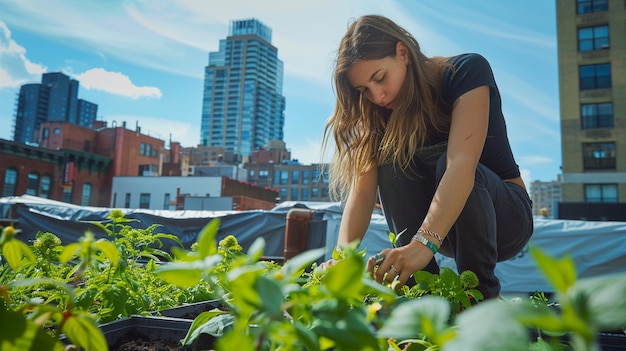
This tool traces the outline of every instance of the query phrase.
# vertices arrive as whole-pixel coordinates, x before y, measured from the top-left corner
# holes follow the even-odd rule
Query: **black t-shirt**
[[[501,106],[501,98],[490,64],[483,56],[473,53],[469,53],[452,57],[448,60],[456,69],[447,68],[443,74],[442,95],[445,105],[450,106],[463,94],[475,88],[487,85],[490,89],[490,106],[488,131],[480,162],[496,173],[503,179],[515,178],[520,176],[519,167],[514,159],[508,139],[506,125]],[[443,137],[447,140],[447,134]]]

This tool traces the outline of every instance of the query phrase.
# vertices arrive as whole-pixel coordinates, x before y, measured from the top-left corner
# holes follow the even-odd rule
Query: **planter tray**
[[[109,345],[115,344],[125,336],[130,333],[149,340],[178,341],[184,338],[192,323],[192,320],[167,317],[143,316],[131,316],[131,317],[103,324],[100,327]]]
[[[601,351],[626,351],[626,334],[601,333],[599,333],[598,337],[598,341]]]
[[[222,306],[221,302],[218,300],[208,300],[179,306],[173,308],[156,311],[150,313],[151,316],[160,316],[177,318],[190,319],[194,320],[196,316],[203,312],[212,310],[213,309]]]

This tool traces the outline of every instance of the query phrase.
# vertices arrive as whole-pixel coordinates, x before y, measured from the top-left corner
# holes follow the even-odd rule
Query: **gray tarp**
[[[166,211],[135,209],[122,209],[128,218],[139,219],[138,224],[142,229],[152,224],[163,225],[155,232],[175,234],[187,247],[193,243],[201,229],[213,218],[220,218],[221,224],[218,234],[218,241],[230,234],[235,235],[244,249],[248,249],[257,237],[264,237],[266,244],[265,256],[282,258],[284,251],[284,240],[287,212],[294,207],[314,209],[314,219],[309,225],[308,248],[327,247],[325,259],[329,258],[337,239],[342,210],[338,203],[316,202],[297,203],[284,201],[271,211]],[[626,272],[626,222],[604,222],[548,219],[537,217],[535,221],[535,231],[529,245],[537,246],[549,255],[559,258],[569,254],[573,257],[579,278]],[[18,227],[23,231],[17,238],[27,241],[33,239],[37,231],[49,231],[59,236],[65,244],[75,241],[89,228],[101,237],[106,234],[94,226],[79,222],[87,220],[100,221],[112,210],[105,208],[84,207],[28,196],[0,198],[0,214],[6,218],[13,208],[19,219]],[[503,293],[511,292],[532,293],[536,291],[552,292],[552,288],[538,270],[527,246],[521,253],[512,259],[499,263],[496,268],[496,275],[500,278]],[[373,214],[368,230],[361,244],[368,257],[391,245],[388,238],[389,231],[383,215],[378,211]],[[454,268],[454,261],[438,254],[437,259],[440,265]]]
[[[235,235],[246,251],[258,237],[264,237],[266,245],[264,255],[268,257],[282,258],[284,251],[284,237],[288,207],[283,210],[267,211],[180,211],[129,209],[121,209],[127,217],[139,221],[126,223],[134,228],[145,228],[153,224],[161,225],[153,232],[177,235],[187,249],[194,243],[201,230],[213,218],[220,218],[220,226],[217,236],[218,241],[229,235]],[[98,238],[107,236],[103,230],[84,221],[105,221],[112,208],[83,207],[25,195],[18,197],[0,198],[0,213],[8,213],[7,206],[12,206],[11,210],[19,220],[16,226],[21,230],[17,237],[23,241],[28,242],[34,239],[37,232],[44,231],[54,233],[66,244],[77,241],[87,230],[91,230]],[[320,227],[321,221],[314,220],[310,225],[313,230],[322,231],[317,235],[309,235],[308,246],[312,248],[325,246],[325,226]],[[167,252],[174,243],[170,240],[163,240],[164,248]],[[320,216],[316,214],[314,219]]]

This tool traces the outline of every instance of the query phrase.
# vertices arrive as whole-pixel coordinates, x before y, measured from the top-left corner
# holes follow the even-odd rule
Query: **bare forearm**
[[[465,205],[471,191],[474,185],[474,177],[475,169],[470,165],[459,165],[448,168],[441,181],[436,191],[428,212],[422,224],[423,227],[438,234],[443,238],[448,232],[458,217]]]
[[[371,219],[371,215],[376,201],[377,177],[377,170],[375,168],[361,175],[349,195],[343,214],[339,232],[339,236],[337,246],[341,248],[357,239],[362,239],[367,230]]]

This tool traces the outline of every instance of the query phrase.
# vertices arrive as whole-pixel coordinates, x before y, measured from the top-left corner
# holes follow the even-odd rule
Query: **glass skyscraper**
[[[270,140],[283,140],[285,99],[282,94],[283,72],[283,62],[277,58],[277,48],[271,44],[271,29],[256,19],[247,19],[231,21],[228,38],[220,40],[219,51],[209,53],[209,63],[205,70],[205,75],[201,127],[201,144],[209,147],[218,146],[241,157],[251,156],[252,151],[268,144]]]
[[[28,84],[21,86],[18,98],[14,125],[13,140],[24,143],[38,143],[35,139],[36,132],[43,122],[66,122],[91,128],[93,122],[96,118],[98,105],[78,98],[79,82],[60,72],[42,74],[42,84]]]

